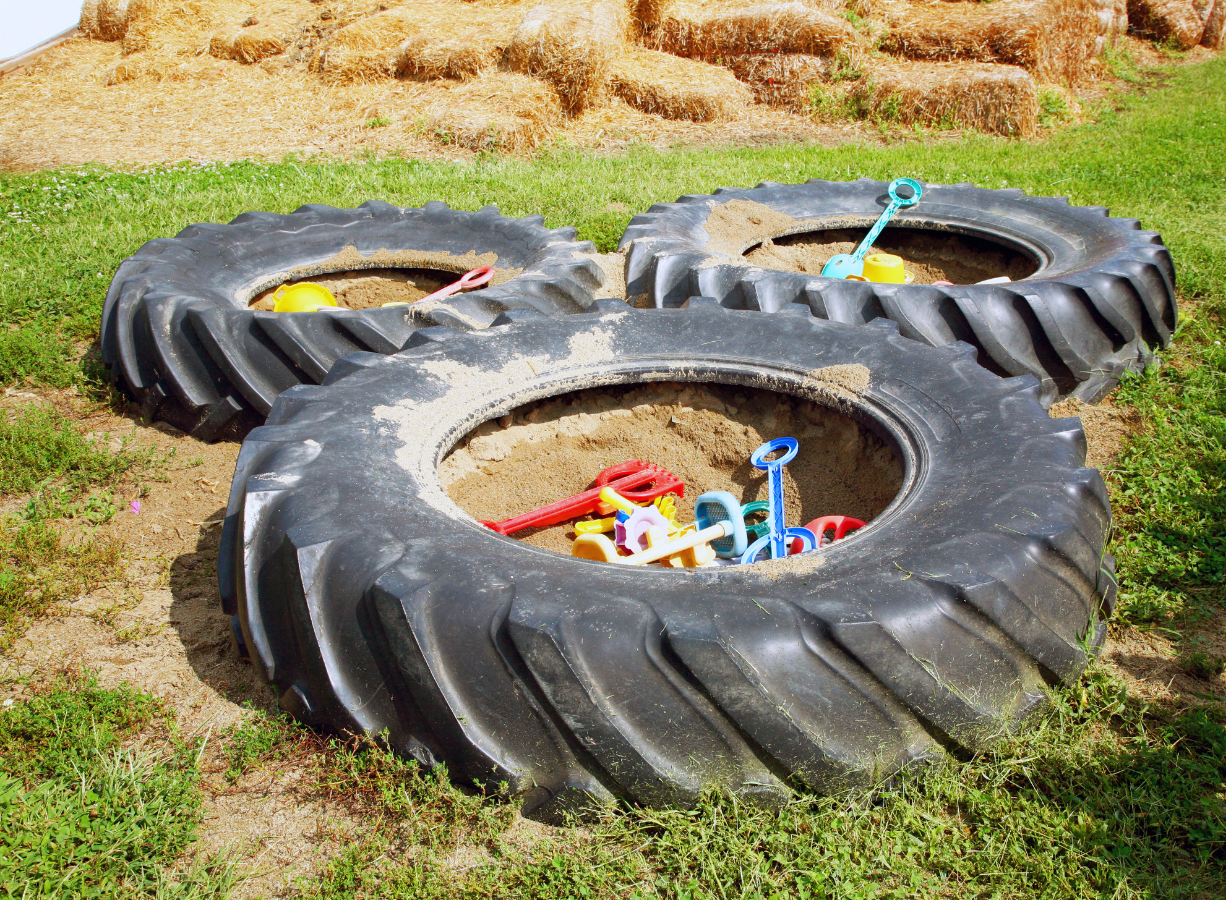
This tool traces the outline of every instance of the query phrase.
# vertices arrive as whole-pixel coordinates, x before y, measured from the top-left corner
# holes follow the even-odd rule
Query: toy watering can
[[[826,262],[821,272],[823,276],[842,279],[852,276],[864,276],[864,258],[881,232],[899,209],[917,204],[922,196],[922,186],[915,180],[908,178],[898,178],[890,183],[887,190],[891,201],[853,253],[836,255]],[[899,188],[908,188],[912,194],[908,197],[899,196]]]

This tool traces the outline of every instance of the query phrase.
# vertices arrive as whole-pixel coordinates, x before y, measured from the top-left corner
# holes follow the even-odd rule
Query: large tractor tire
[[[338,359],[355,351],[396,352],[416,329],[437,324],[466,329],[484,327],[506,309],[531,308],[553,315],[581,311],[590,303],[603,280],[591,242],[576,242],[574,228],[546,229],[540,216],[509,220],[492,205],[476,212],[453,210],[439,201],[409,209],[371,200],[355,210],[308,204],[287,215],[247,212],[227,224],[194,224],[173,238],[149,241],[119,267],[108,292],[102,318],[102,357],[148,418],[160,417],[205,441],[238,434],[263,421],[278,393],[295,384],[319,382]],[[442,300],[396,307],[280,313],[249,308],[251,299],[281,283],[339,271],[409,267],[455,272],[456,277],[480,264],[495,267],[494,286]]]
[[[721,188],[712,195],[687,195],[672,204],[658,204],[632,220],[618,248],[626,252],[627,297],[639,306],[676,307],[695,295],[710,296],[729,308],[776,312],[790,304],[806,305],[815,316],[859,325],[883,316],[898,322],[902,335],[939,347],[961,340],[975,346],[980,364],[1003,376],[1030,374],[1039,379],[1044,406],[1067,396],[1095,403],[1114,387],[1124,372],[1144,369],[1157,349],[1168,345],[1176,325],[1175,273],[1170,255],[1158,233],[1140,230],[1138,220],[1110,217],[1104,207],[1071,207],[1065,198],[1030,197],[1019,190],[984,190],[968,184],[924,186],[921,202],[898,212],[877,242],[877,247],[916,232],[963,237],[1029,260],[1031,273],[1009,284],[944,286],[855,282],[746,264],[744,254],[768,240],[815,232],[857,229],[857,242],[889,202],[885,182],[863,179],[852,182],[811,181],[796,185],[764,183],[752,189]]]
[[[507,784],[529,814],[548,821],[613,796],[648,805],[688,803],[712,785],[766,803],[779,801],[797,783],[822,792],[871,783],[949,748],[975,750],[1024,723],[1044,703],[1045,687],[1075,678],[1103,638],[1115,595],[1112,560],[1102,552],[1111,519],[1105,486],[1097,470],[1083,468],[1086,446],[1080,421],[1046,416],[1033,377],[1001,379],[975,364],[973,347],[955,343],[936,350],[903,338],[886,319],[857,327],[815,318],[796,305],[793,315],[761,316],[697,298],[683,309],[637,312],[620,301],[598,300],[585,315],[551,318],[513,310],[482,332],[424,329],[397,355],[354,354],[338,363],[322,386],[294,386],[278,398],[266,425],[249,434],[237,463],[218,561],[222,595],[251,658],[281,692],[281,706],[306,723],[333,731],[385,735],[391,747],[428,765],[443,761],[460,783]],[[883,513],[854,535],[807,555],[740,566],[682,570],[595,563],[547,551],[495,533],[455,506],[441,485],[438,464],[465,433],[524,404],[584,388],[655,381],[724,383],[795,395],[839,410],[879,437],[902,463],[902,489]]]

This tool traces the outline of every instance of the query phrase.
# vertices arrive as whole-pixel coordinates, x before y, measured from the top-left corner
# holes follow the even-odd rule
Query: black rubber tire
[[[896,214],[892,225],[973,235],[1020,248],[1040,264],[1037,272],[1013,284],[945,287],[862,283],[746,265],[741,254],[767,235],[760,236],[734,253],[717,252],[703,227],[715,206],[737,200],[755,202],[800,221],[792,234],[830,228],[868,228],[889,201],[885,183],[864,178],[850,183],[814,180],[798,185],[763,183],[752,189],[721,188],[712,195],[685,195],[672,204],[659,204],[632,219],[618,248],[626,252],[627,296],[634,305],[674,307],[697,295],[714,297],[727,307],[774,312],[792,302],[807,305],[815,316],[859,325],[881,316],[898,321],[902,335],[939,347],[960,340],[976,346],[980,364],[1003,376],[1031,374],[1040,380],[1043,405],[1069,396],[1095,403],[1114,387],[1124,372],[1143,370],[1157,349],[1168,345],[1176,324],[1175,272],[1170,255],[1157,232],[1141,231],[1138,220],[1110,217],[1104,207],[1071,207],[1065,198],[1030,197],[1019,190],[984,190],[968,184],[925,185],[921,203]]]
[[[102,317],[102,358],[149,418],[162,417],[204,441],[239,434],[264,419],[278,393],[297,383],[318,383],[338,359],[355,351],[396,352],[419,327],[445,325],[465,329],[483,327],[508,308],[534,308],[552,315],[584,310],[604,279],[598,264],[580,254],[596,252],[591,242],[576,242],[574,228],[547,229],[541,215],[509,220],[492,205],[475,212],[453,210],[440,201],[409,209],[371,200],[355,210],[308,204],[285,216],[251,211],[226,224],[200,224],[187,227],[174,238],[151,240],[119,267],[108,292]],[[377,251],[497,255],[496,267],[522,270],[506,282],[424,307],[416,306],[285,314],[249,309],[249,299],[284,280],[287,271],[324,264],[351,246],[370,260],[370,267],[383,267]]]
[[[697,298],[687,309],[647,312],[599,299],[587,315],[553,318],[509,313],[484,332],[424,329],[396,356],[353,355],[339,362],[323,386],[296,386],[279,397],[266,425],[248,435],[237,463],[218,561],[224,608],[237,616],[250,655],[282,693],[281,706],[306,723],[342,732],[385,733],[390,746],[429,765],[442,760],[459,782],[504,783],[524,796],[524,812],[546,820],[611,795],[653,805],[690,802],[710,784],[770,803],[785,796],[791,781],[822,792],[875,781],[946,748],[978,748],[1027,719],[1044,701],[1043,685],[1074,678],[1101,641],[1115,597],[1112,559],[1102,554],[1111,514],[1099,472],[1084,467],[1085,442],[1080,420],[1048,418],[1031,376],[1002,380],[978,366],[965,343],[935,350],[901,337],[892,321],[855,327],[799,315],[758,316]],[[692,570],[637,569],[580,561],[500,536],[458,511],[441,490],[436,465],[464,433],[527,402],[585,387],[659,380],[737,383],[804,396],[846,411],[894,446],[906,463],[903,490],[890,508],[854,536],[821,551],[821,566],[796,573],[777,563]],[[857,394],[823,380],[825,366],[866,365],[871,382]]]

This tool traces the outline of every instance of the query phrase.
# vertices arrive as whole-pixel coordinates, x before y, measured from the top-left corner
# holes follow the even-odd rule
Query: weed
[[[85,437],[76,424],[51,407],[32,404],[13,414],[0,413],[0,458],[6,459],[6,465],[0,468],[0,494],[24,493],[46,485],[51,480],[59,480],[73,496],[93,485],[112,484],[116,478],[152,460],[151,454],[133,452],[123,447],[115,453]]]
[[[1038,117],[1038,125],[1043,128],[1051,128],[1070,121],[1072,114],[1066,95],[1057,89],[1049,85],[1040,85],[1038,91],[1039,112]]]
[[[369,129],[379,128],[389,126],[391,123],[391,119],[381,116],[369,118],[365,123],[365,127]]]
[[[119,576],[122,563],[122,546],[112,539],[103,537],[88,538],[74,544],[66,544],[59,530],[45,521],[19,522],[12,517],[0,519],[0,649],[5,649],[22,633],[31,619],[43,613],[54,603],[86,593],[98,585]]]
[[[196,749],[174,743],[166,729],[166,711],[156,699],[127,688],[101,689],[91,676],[61,677],[0,712],[0,892],[7,896],[66,897],[220,896],[234,880],[226,866],[194,869],[181,879],[174,876],[177,856],[193,842],[201,808],[197,784]],[[136,748],[133,739],[155,739],[163,746]]]
[[[56,388],[68,387],[80,377],[79,368],[72,361],[73,352],[70,343],[55,332],[49,334],[32,327],[15,327],[10,329],[0,328],[0,387],[24,383]]]
[[[1226,669],[1226,659],[1203,651],[1188,652],[1180,658],[1180,664],[1191,676],[1208,681],[1220,677]]]

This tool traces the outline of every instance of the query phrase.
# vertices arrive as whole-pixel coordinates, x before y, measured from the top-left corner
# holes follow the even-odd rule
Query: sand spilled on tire
[[[440,480],[454,502],[478,520],[500,520],[586,490],[600,469],[634,458],[664,466],[685,481],[685,496],[677,501],[679,523],[693,521],[693,500],[704,491],[726,490],[743,503],[766,499],[766,475],[749,464],[749,457],[760,444],[780,436],[796,437],[800,445],[799,456],[785,468],[785,499],[788,525],[801,525],[823,515],[850,515],[868,521],[880,513],[896,495],[902,483],[902,467],[890,449],[876,436],[845,415],[817,403],[764,390],[721,385],[668,382],[594,389],[561,395],[521,407],[501,419],[485,423],[466,436],[440,465]],[[515,536],[541,548],[569,554],[574,536],[572,523],[518,532]]]

